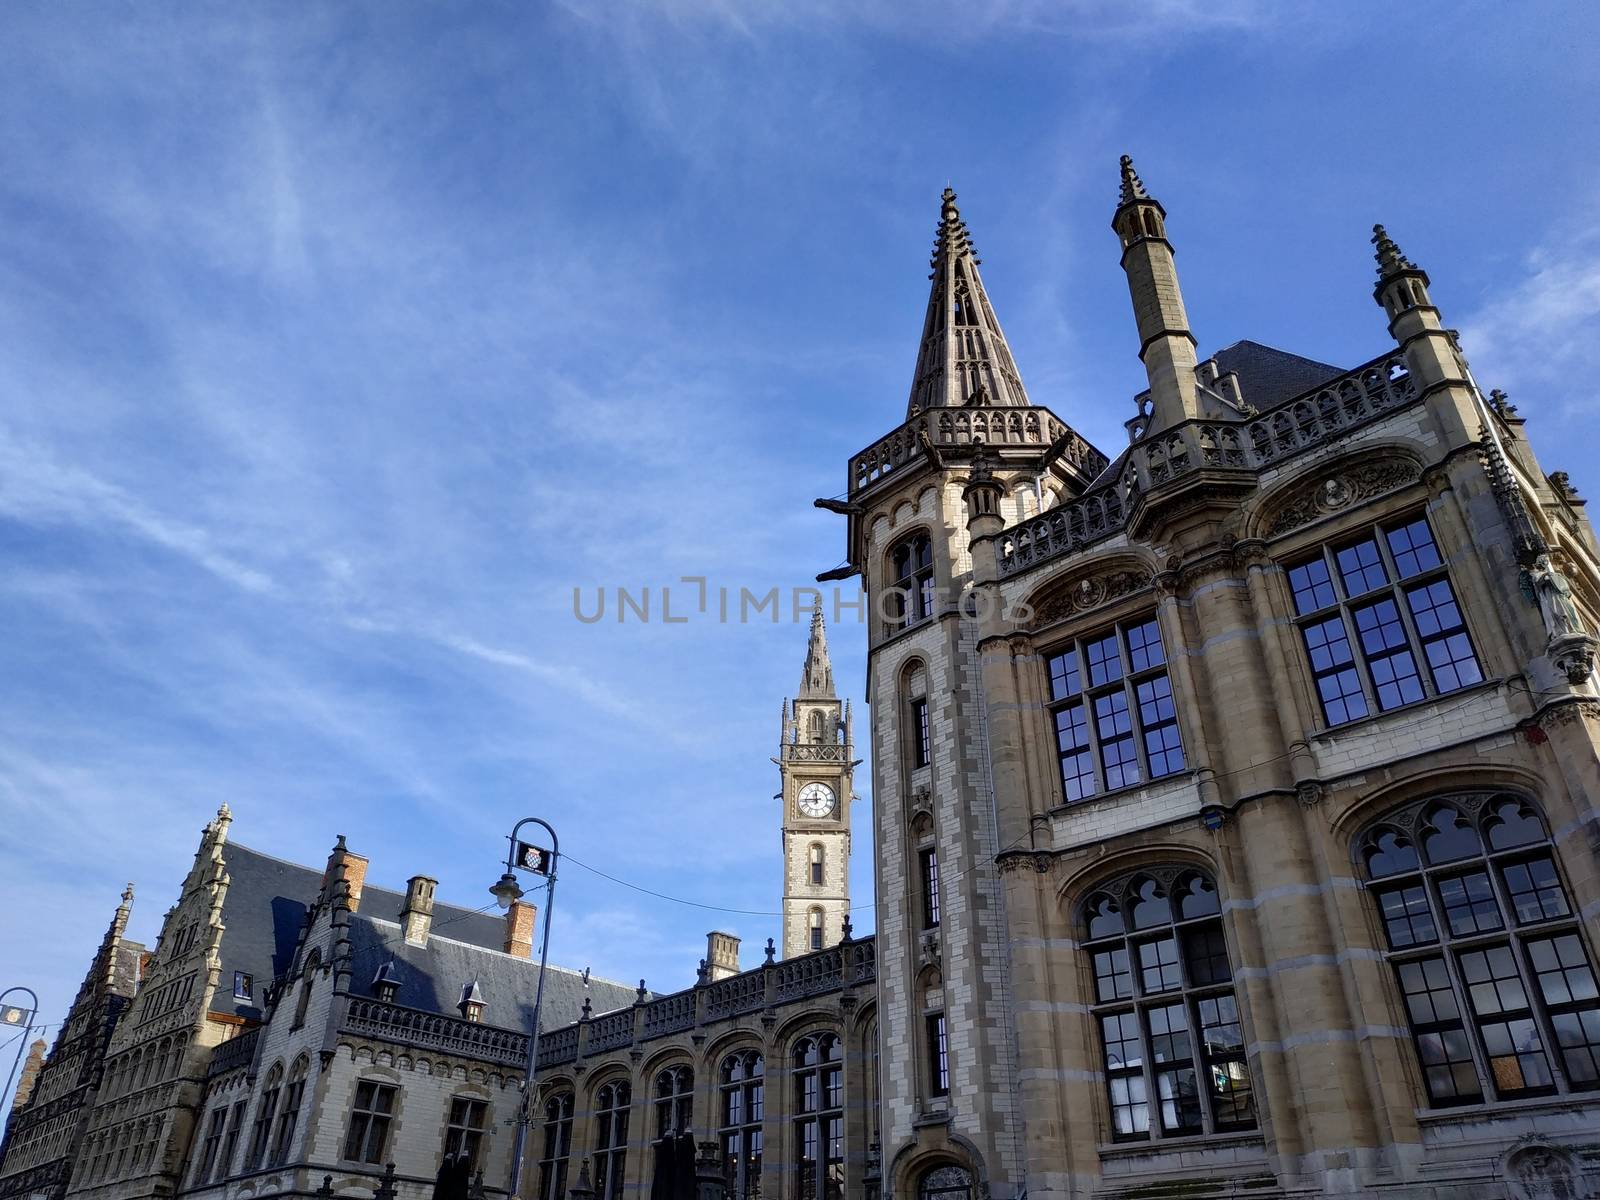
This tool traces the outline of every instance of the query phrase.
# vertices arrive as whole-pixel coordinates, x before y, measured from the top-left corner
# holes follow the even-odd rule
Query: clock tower
[[[782,780],[782,844],[784,868],[782,950],[785,958],[838,944],[849,909],[850,804],[852,799],[853,747],[850,709],[836,696],[821,609],[814,610],[800,690],[794,700],[784,702],[780,754],[776,760]]]

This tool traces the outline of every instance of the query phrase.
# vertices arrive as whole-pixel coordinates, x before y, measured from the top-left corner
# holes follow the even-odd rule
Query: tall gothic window
[[[758,1200],[761,1194],[761,1167],[763,1146],[764,1084],[763,1057],[757,1050],[747,1050],[729,1055],[722,1063],[719,1086],[719,1135],[722,1151],[724,1172],[730,1200]]]
[[[1331,727],[1468,686],[1484,679],[1449,578],[1426,519],[1419,516],[1371,528],[1353,540],[1320,548],[1313,556],[1290,566],[1287,573],[1297,620],[1326,723]]]
[[[281,1104],[268,1165],[277,1166],[287,1161],[296,1127],[308,1071],[308,1061],[304,1056],[296,1060],[291,1070]]]
[[[940,921],[939,869],[936,849],[930,846],[919,851],[919,872],[922,889],[923,927],[929,929],[939,926]]]
[[[929,1074],[929,1094],[934,1097],[946,1097],[949,1092],[949,1078],[948,1047],[945,1016],[943,1012],[930,1013],[925,1017]]]
[[[230,1172],[243,1127],[247,1104],[243,1101],[239,1101],[233,1106],[222,1146],[212,1178],[213,1183],[227,1177]]]
[[[824,871],[825,863],[824,848],[819,844],[810,845],[809,858],[810,882],[813,886],[821,886],[824,881]]]
[[[928,766],[931,760],[931,747],[927,697],[913,698],[910,703],[910,729],[912,753],[912,767],[919,768]]]
[[[1120,624],[1112,629],[1075,642],[1049,659],[1051,702],[1064,795],[1069,802],[1181,771],[1186,767],[1163,645],[1155,618]]]
[[[209,1116],[200,1159],[192,1181],[193,1185],[199,1186],[208,1182],[214,1169],[223,1134],[229,1107],[224,1103],[212,1111]]]
[[[594,1184],[596,1200],[618,1200],[623,1191],[631,1098],[631,1089],[627,1080],[618,1080],[599,1088],[595,1103],[595,1123]]]
[[[1387,816],[1358,838],[1357,846],[1379,914],[1431,1104],[1441,1106],[1600,1088],[1600,992],[1580,921],[1562,881],[1542,818],[1530,803],[1509,794],[1479,793],[1419,802]]]
[[[571,1146],[574,1111],[574,1095],[569,1091],[552,1097],[544,1106],[543,1138],[539,1166],[539,1200],[566,1200],[568,1162]]]
[[[931,541],[927,533],[916,533],[898,543],[889,553],[889,590],[883,609],[888,618],[891,629],[906,628],[932,615],[934,604],[934,579]]]
[[[798,1200],[841,1200],[844,1192],[844,1136],[842,1082],[842,1045],[837,1035],[823,1033],[802,1039],[795,1048],[792,1064],[794,1128],[799,1180]]]
[[[252,1130],[251,1141],[246,1166],[248,1170],[255,1170],[262,1166],[267,1152],[270,1132],[281,1089],[283,1074],[282,1065],[274,1065],[268,1073]]]
[[[1085,904],[1086,948],[1095,976],[1095,1018],[1100,1029],[1114,1140],[1142,1140],[1254,1128],[1256,1110],[1215,886],[1209,876],[1195,869],[1169,868],[1143,872],[1121,879],[1091,896]]]
[[[663,1070],[655,1078],[656,1137],[660,1138],[670,1132],[677,1133],[690,1131],[692,1118],[693,1068],[687,1065],[676,1065]]]

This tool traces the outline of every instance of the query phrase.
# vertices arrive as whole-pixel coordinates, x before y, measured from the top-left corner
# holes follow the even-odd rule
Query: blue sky
[[[555,821],[572,856],[644,886],[732,909],[773,910],[779,890],[775,749],[780,701],[799,681],[804,624],[581,624],[571,617],[573,587],[655,586],[694,574],[737,589],[802,586],[841,557],[843,524],[809,502],[842,491],[846,458],[904,416],[940,188],[953,181],[1029,392],[1114,453],[1143,375],[1110,222],[1118,154],[1129,151],[1168,212],[1190,315],[1204,352],[1246,337],[1347,366],[1389,346],[1371,291],[1370,224],[1379,219],[1423,267],[1484,384],[1509,390],[1546,461],[1591,491],[1600,304],[1600,190],[1594,13],[1581,5],[1315,6],[1224,0],[1205,3],[679,3],[636,4],[162,6],[14,3],[0,11],[0,873],[0,984],[30,982],[59,1021],[125,880],[138,883],[134,935],[153,937],[208,816],[227,800],[240,842],[313,863],[342,831],[387,886],[426,871],[452,902],[485,903],[506,828],[529,811]],[[752,962],[775,920],[667,905],[568,865],[559,888],[557,959],[666,990],[689,983],[708,928],[733,928]],[[862,703],[862,628],[831,631],[840,686]],[[857,806],[857,924],[871,926],[869,807]]]

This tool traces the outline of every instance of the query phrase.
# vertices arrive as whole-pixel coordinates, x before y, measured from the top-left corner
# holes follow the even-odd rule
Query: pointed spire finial
[[[957,408],[976,404],[998,407],[1030,407],[1028,398],[977,269],[980,264],[952,188],[946,187],[941,196],[940,217],[930,263],[931,290],[907,410],[909,418],[936,408]]]
[[[1380,278],[1386,278],[1403,271],[1416,269],[1415,264],[1408,259],[1389,235],[1382,224],[1374,224],[1371,242],[1376,247],[1375,256],[1377,264],[1377,273]]]
[[[121,896],[121,907],[126,908],[130,907],[134,896],[134,883],[130,881],[126,884]]]
[[[835,697],[834,686],[822,610],[820,602],[813,610],[806,657],[800,689],[796,696],[801,699],[831,699]]]
[[[1134,167],[1131,156],[1125,154],[1120,157],[1120,205],[1125,205],[1140,200],[1148,200],[1150,197]]]

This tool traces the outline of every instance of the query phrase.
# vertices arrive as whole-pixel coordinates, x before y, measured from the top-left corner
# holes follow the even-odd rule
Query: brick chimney
[[[403,936],[406,942],[421,945],[427,944],[434,907],[434,895],[437,884],[436,880],[419,875],[409,878],[401,920]]]
[[[332,896],[332,885],[338,878],[338,868],[342,865],[345,869],[345,879],[349,886],[349,907],[352,912],[358,910],[368,866],[368,859],[347,849],[345,836],[340,834],[329,857],[323,880],[322,893],[325,899]]]
[[[519,900],[514,902],[505,915],[505,938],[503,948],[505,953],[524,959],[532,959],[537,911],[536,906]]]
[[[738,974],[740,970],[739,959],[740,938],[727,932],[713,931],[707,934],[708,942],[708,950],[706,958],[707,982],[714,982]]]

